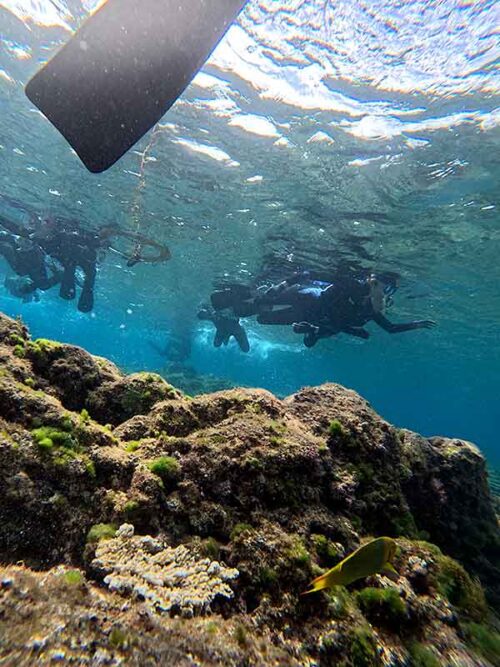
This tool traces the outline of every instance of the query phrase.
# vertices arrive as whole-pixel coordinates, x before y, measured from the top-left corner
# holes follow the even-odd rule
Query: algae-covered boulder
[[[14,346],[20,344],[22,344],[29,339],[29,333],[27,328],[21,320],[14,320],[6,316],[0,312],[0,343],[7,345]]]
[[[49,341],[31,341],[23,324],[0,315],[0,663],[20,665],[71,664],[280,665],[287,666],[464,665],[482,667],[499,664],[500,642],[495,614],[500,607],[499,530],[481,453],[471,443],[443,438],[425,438],[387,424],[357,393],[334,384],[305,389],[283,400],[259,389],[232,389],[191,399],[154,373],[123,374],[111,364],[78,348]],[[313,578],[335,565],[366,541],[383,534],[395,538],[397,547],[392,576],[379,574],[324,592],[301,596]]]
[[[62,404],[70,410],[80,410],[85,408],[89,393],[103,383],[113,381],[120,377],[120,371],[109,362],[104,362],[98,358],[94,357],[81,348],[41,339],[28,343],[25,347],[25,355],[31,361],[34,372],[44,378],[55,389]]]
[[[167,398],[173,399],[179,397],[180,393],[158,375],[151,373],[137,373],[112,381],[103,383],[89,395],[86,405],[90,413],[94,418],[102,423],[109,423],[115,425],[121,424],[135,415],[147,414],[155,404]]]

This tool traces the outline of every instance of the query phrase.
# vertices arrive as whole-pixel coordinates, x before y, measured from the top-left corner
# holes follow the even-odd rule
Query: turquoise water
[[[157,127],[111,170],[98,176],[87,172],[62,138],[25,98],[22,86],[97,5],[96,1],[2,0],[0,8],[0,214],[22,221],[32,215],[76,219],[86,228],[115,223],[169,245],[173,257],[167,264],[126,266],[121,256],[109,251],[98,271],[95,310],[90,314],[78,313],[75,303],[60,300],[56,289],[42,294],[39,302],[23,303],[0,286],[0,310],[23,317],[35,335],[73,342],[110,358],[127,370],[148,369],[168,373],[168,360],[148,343],[172,349],[177,338],[189,339],[192,353],[182,362],[189,368],[240,384],[265,387],[283,396],[305,385],[334,380],[357,390],[388,420],[424,433],[451,435],[476,441],[494,465],[500,465],[497,419],[500,390],[500,283],[499,168],[500,144],[498,2],[349,2],[252,0],[192,85]],[[369,324],[371,338],[367,342],[342,335],[307,350],[289,329],[247,323],[252,350],[245,356],[235,346],[213,349],[211,328],[195,318],[198,306],[221,279],[250,283],[261,275],[271,256],[282,268],[283,276],[297,266],[332,268],[346,262],[372,269],[398,271],[403,279],[389,315],[392,320],[435,319],[439,327],[392,336]],[[10,271],[0,258],[0,279]]]

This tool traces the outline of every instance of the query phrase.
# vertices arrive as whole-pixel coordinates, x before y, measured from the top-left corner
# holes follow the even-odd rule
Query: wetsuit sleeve
[[[0,227],[1,227],[7,230],[14,235],[25,236],[26,238],[27,234],[23,232],[22,226],[18,225],[4,217],[5,216],[0,215]]]
[[[393,334],[423,328],[430,328],[435,326],[435,322],[428,320],[422,320],[405,323],[394,324],[378,312],[372,318],[379,326],[389,333]]]
[[[364,339],[368,339],[370,335],[368,331],[367,331],[362,327],[358,327],[348,326],[343,329],[343,332],[356,337]]]

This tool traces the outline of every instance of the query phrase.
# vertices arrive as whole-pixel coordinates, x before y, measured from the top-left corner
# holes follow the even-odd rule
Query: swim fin
[[[107,0],[82,26],[72,38],[26,85],[26,95],[64,136],[90,172],[101,172],[107,169],[128,151],[170,108],[195,76],[245,4],[246,0]]]
[[[75,298],[76,292],[76,280],[75,276],[76,266],[72,265],[65,267],[61,280],[59,294],[60,297],[66,300],[71,300]]]
[[[94,294],[92,289],[84,287],[82,290],[78,303],[78,309],[80,312],[87,313],[92,311],[94,303]]]

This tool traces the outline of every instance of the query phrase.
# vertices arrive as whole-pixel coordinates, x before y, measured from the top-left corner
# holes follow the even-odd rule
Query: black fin
[[[91,172],[101,172],[107,169],[128,151],[170,108],[195,76],[246,2],[241,0],[108,0],[83,25],[69,41],[26,85],[26,95],[64,136]]]

